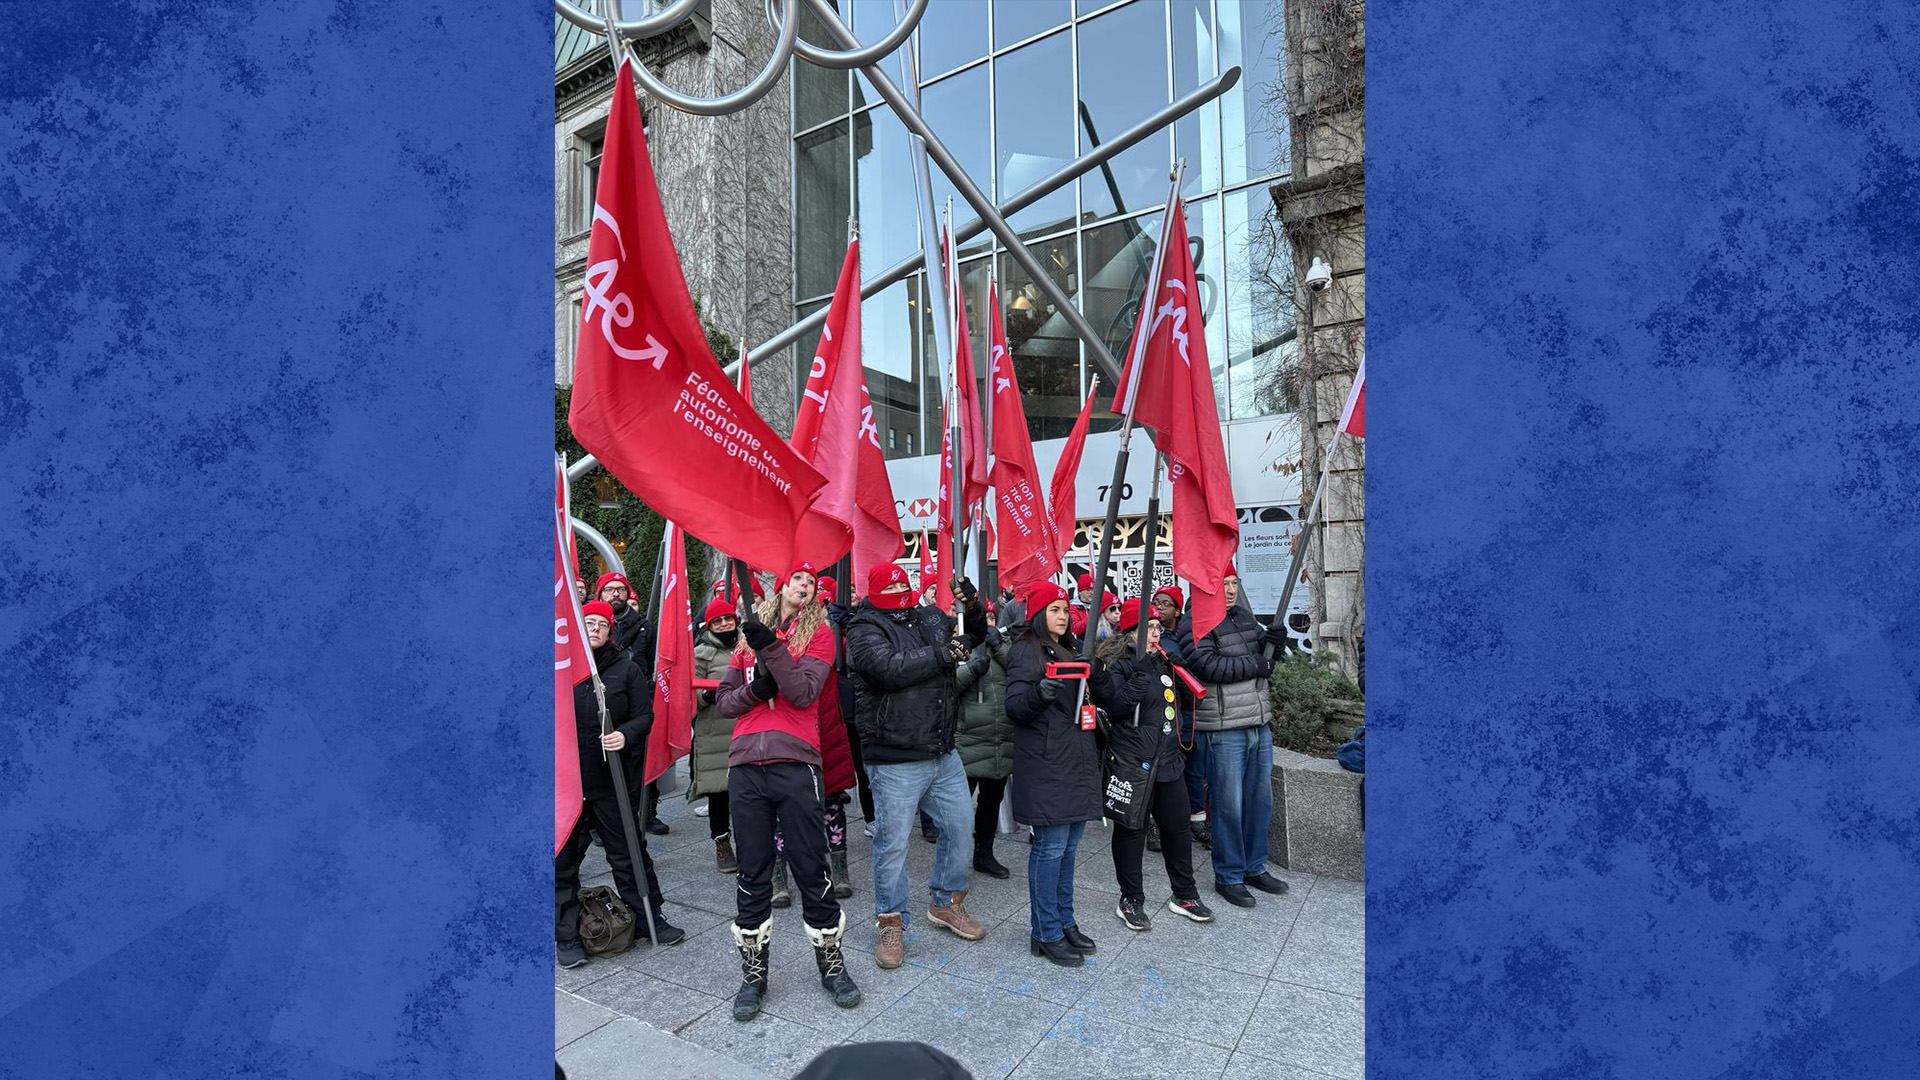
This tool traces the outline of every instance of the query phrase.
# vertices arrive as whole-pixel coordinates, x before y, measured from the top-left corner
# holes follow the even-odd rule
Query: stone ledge
[[[1355,881],[1365,881],[1364,833],[1361,800],[1362,774],[1347,771],[1335,761],[1313,757],[1275,746],[1273,771],[1274,811],[1269,836],[1269,858],[1285,869]]]

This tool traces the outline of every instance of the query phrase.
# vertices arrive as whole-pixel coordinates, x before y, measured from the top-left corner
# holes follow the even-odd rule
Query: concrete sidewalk
[[[865,995],[858,1009],[837,1010],[820,987],[796,906],[776,913],[770,991],[761,1016],[748,1024],[733,1021],[728,1008],[740,971],[729,933],[736,879],[715,873],[707,825],[680,796],[668,796],[660,809],[673,834],[649,839],[672,921],[690,935],[682,945],[662,949],[646,946],[569,971],[556,968],[556,1050],[574,1080],[791,1077],[820,1051],[843,1041],[918,1040],[937,1046],[965,1064],[976,1078],[1219,1077],[1362,1080],[1364,1072],[1364,885],[1276,870],[1292,889],[1247,911],[1213,894],[1206,850],[1196,851],[1201,894],[1218,916],[1213,924],[1195,924],[1164,909],[1170,890],[1157,854],[1147,854],[1146,887],[1154,928],[1134,934],[1118,921],[1108,830],[1092,824],[1080,849],[1075,896],[1079,924],[1100,946],[1082,969],[1061,969],[1029,955],[1024,835],[1001,836],[995,850],[1014,875],[1004,882],[973,874],[967,907],[989,933],[973,944],[926,924],[924,914],[933,847],[914,835],[908,857],[913,901],[905,966],[888,972],[874,966],[870,849],[854,803],[849,848],[855,894],[846,901],[848,967]],[[584,884],[611,884],[597,846],[583,872]]]

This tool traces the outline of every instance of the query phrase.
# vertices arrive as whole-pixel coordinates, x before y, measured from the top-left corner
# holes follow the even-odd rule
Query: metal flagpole
[[[1149,620],[1156,559],[1161,482],[1166,454],[1156,452],[1147,512],[1142,580],[1138,596],[1141,606],[1134,651],[1137,657],[1144,657],[1147,646],[1147,624]],[[1173,628],[1162,626],[1162,634],[1171,633]]]
[[[1185,165],[1181,158],[1172,173],[1149,284],[1148,301],[1140,309],[1128,369],[1131,376],[1126,383],[1120,441],[1113,478],[1109,488],[1108,504],[1093,575],[1096,604],[1106,581],[1130,446],[1145,348],[1151,334],[1153,309],[1150,301],[1158,295],[1165,258],[1167,238]],[[1096,622],[1099,612],[1090,609],[1086,636],[1081,644],[1082,660],[1091,661],[1097,631]]]
[[[952,534],[952,565],[940,567],[949,579],[959,576],[958,570],[965,565],[967,552],[966,531],[963,525],[967,509],[963,502],[964,480],[963,457],[962,376],[957,363],[960,334],[964,332],[964,314],[963,299],[958,283],[957,253],[950,243],[952,204],[948,199],[943,223],[945,272],[943,285],[949,296],[950,335],[955,347],[949,357],[950,391],[948,402],[951,496],[949,500]],[[956,596],[954,613],[964,629],[964,609]]]
[[[1311,532],[1317,521],[1326,488],[1329,482],[1334,453],[1338,449],[1341,437],[1347,433],[1337,427],[1327,450],[1323,469],[1305,520],[1296,538],[1296,543],[1274,616],[1275,624],[1286,628],[1287,611],[1304,561]],[[1270,642],[1263,648],[1263,655],[1270,660],[1273,656],[1276,647]]]
[[[993,343],[995,327],[989,322],[984,336],[987,346],[988,377],[982,407],[982,445],[979,449],[980,454],[989,456],[993,444],[993,409],[995,393]],[[977,583],[983,597],[997,599],[997,571],[990,576],[990,559],[993,555],[984,541],[989,501],[997,501],[999,494],[996,490],[982,503],[977,562],[979,578]],[[993,306],[991,298],[997,289],[990,257],[985,291],[988,297],[981,306],[983,320],[992,319]]]

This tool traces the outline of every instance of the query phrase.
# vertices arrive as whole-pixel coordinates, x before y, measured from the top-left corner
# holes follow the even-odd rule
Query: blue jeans
[[[1196,748],[1205,747],[1206,771],[1211,797],[1212,860],[1217,884],[1239,884],[1266,871],[1267,843],[1272,811],[1272,737],[1265,725],[1221,731],[1197,733]]]
[[[1205,813],[1208,807],[1207,794],[1208,785],[1206,744],[1199,739],[1193,731],[1191,716],[1184,716],[1182,720],[1182,733],[1185,737],[1184,741],[1193,743],[1186,753],[1184,776],[1190,815]]]
[[[1068,825],[1035,826],[1029,857],[1030,924],[1032,939],[1043,942],[1059,941],[1063,936],[1065,927],[1076,925],[1073,907],[1073,884],[1077,849],[1087,823],[1081,822]]]
[[[900,913],[903,926],[909,921],[906,910],[909,890],[906,869],[907,845],[917,823],[917,809],[926,808],[939,831],[930,886],[931,906],[942,907],[951,903],[951,893],[967,889],[967,865],[972,853],[972,798],[966,784],[965,769],[956,750],[939,758],[900,764],[866,763],[875,806],[873,853],[876,915]]]

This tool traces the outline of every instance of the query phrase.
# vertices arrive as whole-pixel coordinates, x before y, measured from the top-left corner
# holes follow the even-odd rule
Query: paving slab
[[[822,1051],[843,1041],[841,1037],[822,1032],[791,1020],[765,1012],[748,1022],[732,1020],[731,1011],[717,1009],[682,1030],[679,1037],[741,1063],[779,1077],[791,1077]],[[818,991],[817,987],[795,986],[782,988],[789,992]]]
[[[649,1024],[668,1032],[675,1032],[705,1015],[723,1003],[721,998],[691,990],[638,971],[623,970],[586,985],[576,995],[628,1017],[646,1017]]]
[[[1359,997],[1364,997],[1365,967],[1364,899],[1318,886],[1307,899],[1272,970],[1272,979]]]
[[[1062,1080],[1066,1078],[1145,1080],[1185,1080],[1219,1076],[1230,1058],[1229,1050],[1142,1028],[1125,1021],[1112,1019],[1085,1009],[1070,1010],[1034,1048],[1010,1076],[1015,1080]]]
[[[1327,1074],[1241,1052],[1234,1052],[1222,1076],[1227,1080],[1237,1080],[1241,1078],[1257,1078],[1261,1080],[1338,1080]]]
[[[1024,913],[1017,926],[1003,923],[1002,932],[984,940],[946,971],[950,974],[1064,1006],[1075,1005],[1132,942],[1112,935],[1096,939],[1099,947],[1082,968],[1060,967],[1040,957],[1032,957]]]
[[[1314,989],[1269,982],[1236,1049],[1255,1056],[1324,1073],[1340,1080],[1364,1080],[1365,1008],[1361,999]]]
[[[556,988],[555,995],[555,1045],[557,1050],[618,1018],[618,1013]]]
[[[863,1027],[857,1036],[860,1041],[900,1040],[926,1042],[953,1056],[968,1068],[976,1080],[1003,1080],[1066,1012],[1064,1006],[943,973],[934,974]]]
[[[1127,950],[1078,1002],[1076,1008],[1190,1041],[1233,1050],[1259,1002],[1266,984],[1262,977],[1233,973],[1183,960]]]
[[[630,1017],[620,1017],[560,1050],[556,1056],[571,1080],[775,1080],[770,1074],[740,1063],[723,1054],[676,1037]]]

